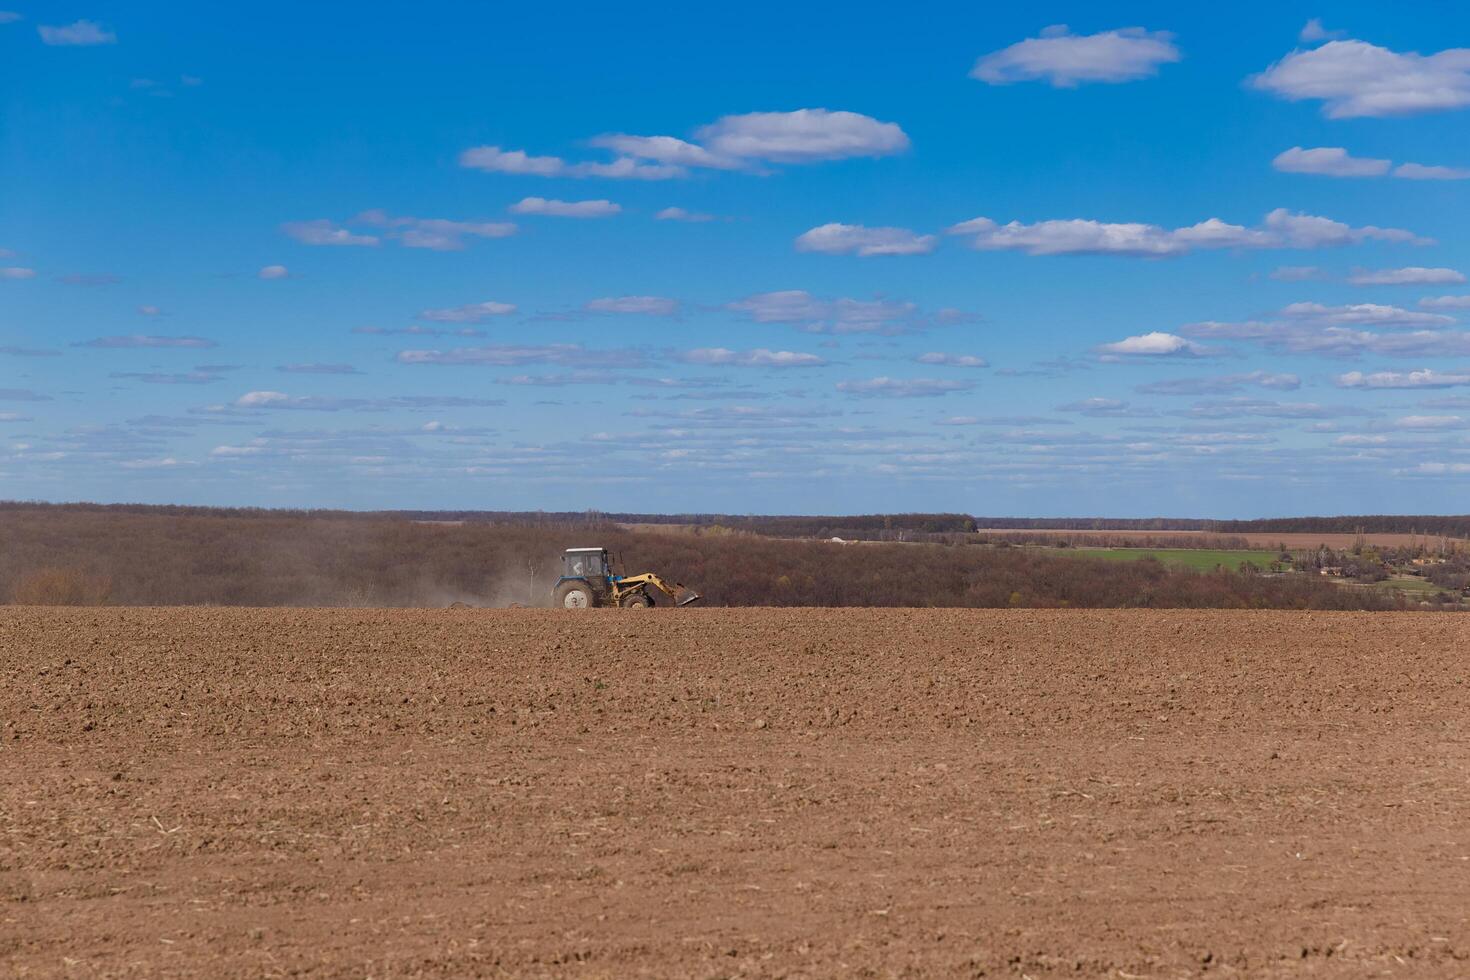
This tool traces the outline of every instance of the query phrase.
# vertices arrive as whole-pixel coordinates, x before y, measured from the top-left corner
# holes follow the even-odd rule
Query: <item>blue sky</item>
[[[1470,10],[1455,4],[1041,5],[849,5],[838,18],[827,5],[562,5],[555,12],[431,3],[354,9],[327,6],[0,3],[0,497],[275,506],[774,512],[955,510],[981,514],[1251,517],[1298,513],[1461,512],[1470,479],[1470,267]]]

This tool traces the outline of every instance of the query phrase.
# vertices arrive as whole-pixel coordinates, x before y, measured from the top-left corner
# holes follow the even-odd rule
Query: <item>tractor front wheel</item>
[[[637,609],[653,607],[653,599],[642,591],[629,594],[622,599],[621,604],[623,608],[631,608]]]
[[[557,588],[554,597],[554,606],[558,608],[573,609],[579,610],[593,607],[596,603],[596,595],[588,584],[578,581],[564,583]]]

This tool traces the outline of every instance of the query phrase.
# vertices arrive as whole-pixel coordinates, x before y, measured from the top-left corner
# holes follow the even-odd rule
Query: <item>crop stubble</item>
[[[873,610],[439,611],[0,609],[0,973],[21,976],[642,976],[1465,975],[1470,969],[1466,625],[1454,616],[1258,612]]]

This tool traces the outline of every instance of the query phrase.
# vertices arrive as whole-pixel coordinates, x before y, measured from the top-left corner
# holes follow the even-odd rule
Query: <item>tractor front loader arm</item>
[[[700,600],[702,595],[678,583],[670,584],[653,573],[643,573],[636,575],[622,577],[619,581],[620,588],[635,587],[639,585],[650,585],[662,592],[675,602],[675,606],[683,606]]]

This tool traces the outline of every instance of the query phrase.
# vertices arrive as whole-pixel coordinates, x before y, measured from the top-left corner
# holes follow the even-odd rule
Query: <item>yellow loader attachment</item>
[[[647,596],[647,588],[651,586],[662,592],[674,601],[676,607],[691,604],[703,598],[701,594],[679,583],[670,584],[653,573],[642,573],[637,575],[616,577],[611,580],[614,604],[624,606],[647,605],[647,602],[638,602],[638,598]]]

